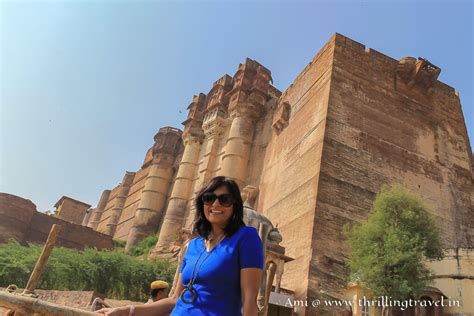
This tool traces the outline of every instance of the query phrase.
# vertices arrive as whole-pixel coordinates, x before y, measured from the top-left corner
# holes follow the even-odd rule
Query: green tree
[[[428,284],[432,275],[431,271],[424,264],[424,259],[441,260],[443,256],[440,234],[434,220],[420,198],[406,191],[399,185],[392,188],[384,187],[375,199],[372,210],[367,222],[350,228],[346,227],[347,244],[350,250],[348,264],[352,278],[357,277],[365,287],[370,288],[376,297],[385,296],[400,300],[416,297]],[[385,309],[384,314],[390,311]]]

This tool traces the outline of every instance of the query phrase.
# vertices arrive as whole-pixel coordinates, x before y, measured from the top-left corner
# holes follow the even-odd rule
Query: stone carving
[[[203,133],[202,124],[205,108],[205,103],[206,95],[201,92],[198,96],[194,96],[191,103],[187,109],[189,110],[187,119],[182,123],[184,126],[182,137],[185,143],[188,141],[196,140],[197,141],[202,142],[203,138]]]
[[[270,98],[269,93],[269,82],[271,79],[270,71],[251,59],[247,59],[246,63],[239,66],[239,69],[234,76],[233,85],[233,89],[229,92],[230,98],[228,109],[232,118],[239,117],[244,117],[248,120],[256,120],[262,116],[266,109],[265,106],[268,99]]]
[[[181,151],[182,145],[182,133],[180,129],[169,127],[162,127],[159,131],[154,138],[155,143],[153,147],[153,156],[155,157],[161,154],[168,154],[173,155],[177,152]]]
[[[236,89],[245,87],[244,84],[244,68],[243,64],[239,64],[239,66],[238,71],[234,74],[233,81],[233,89]]]
[[[272,80],[271,76],[271,72],[266,68],[254,60],[247,58],[244,64],[239,64],[239,67],[233,78],[233,90],[242,90],[247,91],[251,90],[256,89],[265,94],[268,92],[269,84]]]
[[[251,226],[255,228],[260,232],[265,232],[265,236],[260,236],[262,239],[262,241],[269,241],[273,243],[278,244],[282,241],[282,237],[278,230],[268,218],[262,214],[257,212],[254,208],[258,193],[258,190],[255,186],[248,185],[242,189],[242,197],[244,201],[244,221],[247,226]]]
[[[206,102],[206,108],[209,110],[215,107],[225,107],[228,101],[227,98],[227,94],[232,88],[232,78],[228,75],[224,75],[224,76],[215,82],[214,81],[213,87],[209,93]]]
[[[226,117],[228,116],[227,111],[228,98],[227,93],[231,90],[232,86],[232,79],[229,75],[225,75],[215,82],[214,81],[213,87],[209,93],[206,99],[206,110],[204,116],[202,127],[206,136],[209,137],[213,137],[222,131],[224,127]]]
[[[213,137],[217,135],[224,130],[225,124],[225,120],[228,115],[226,111],[220,106],[214,108],[206,113],[204,119],[202,127],[207,138],[208,137]]]
[[[257,69],[257,74],[254,83],[254,89],[259,89],[262,93],[266,94],[268,91],[270,85],[269,82],[273,82],[269,71],[265,68],[263,66],[259,65]]]
[[[432,91],[433,86],[437,79],[441,71],[441,69],[431,63],[427,60],[420,57],[416,59],[412,57],[405,57],[399,60],[397,67],[397,76],[403,81],[411,88],[416,85],[427,91],[429,95]]]
[[[278,136],[286,126],[288,126],[290,117],[291,107],[289,103],[287,102],[284,102],[280,103],[276,111],[273,122],[272,127],[277,134]]]
[[[254,209],[258,193],[258,188],[248,185],[242,189],[242,195],[244,202],[244,221],[246,225],[256,228],[262,241],[264,252],[265,266],[257,301],[260,309],[259,315],[267,315],[268,309],[268,304],[273,282],[277,273],[277,286],[279,289],[279,284],[283,270],[283,266],[285,262],[284,258],[284,248],[278,246],[283,239],[277,228],[274,227],[272,222],[265,216]],[[273,245],[277,246],[278,252],[273,249],[272,244]]]
[[[194,95],[191,104],[189,105],[187,109],[189,110],[187,120],[182,124],[185,125],[189,120],[193,120],[202,121],[202,118],[203,112],[205,108],[205,101],[206,95],[202,93],[201,92],[198,96]]]

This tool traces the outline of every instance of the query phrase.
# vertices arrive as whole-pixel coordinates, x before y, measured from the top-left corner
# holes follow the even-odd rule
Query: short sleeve
[[[186,257],[184,256],[182,260],[180,269],[180,273],[182,273],[186,265]]]
[[[182,273],[186,265],[187,260],[186,257],[187,250],[192,240],[188,240],[183,246],[182,250],[181,251],[180,256],[182,256],[181,264],[180,269],[180,273]]]
[[[239,243],[239,257],[240,269],[251,268],[258,268],[263,269],[264,263],[262,242],[255,228],[251,227],[244,227],[245,231]]]

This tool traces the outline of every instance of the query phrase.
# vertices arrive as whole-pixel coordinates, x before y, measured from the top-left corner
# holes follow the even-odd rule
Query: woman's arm
[[[261,279],[262,275],[262,270],[258,268],[245,268],[240,270],[240,279],[241,293],[243,309],[243,316],[257,316],[258,312],[257,299]]]
[[[133,316],[146,316],[167,315],[171,312],[174,307],[176,301],[172,298],[166,298],[149,304],[139,305],[135,305],[134,308]],[[109,316],[127,316],[131,315],[131,309],[130,305],[125,307],[113,308],[105,308],[95,312],[97,313],[102,313]]]
[[[177,286],[173,296],[168,298],[163,299],[153,303],[142,305],[136,305],[134,311],[133,316],[155,316],[159,315],[162,316],[169,315],[173,309],[175,305],[177,300],[183,289],[181,281],[181,274],[179,274]],[[127,306],[127,307],[114,308],[112,309],[108,308],[97,311],[97,313],[102,313],[106,315],[113,316],[129,316],[131,307]]]

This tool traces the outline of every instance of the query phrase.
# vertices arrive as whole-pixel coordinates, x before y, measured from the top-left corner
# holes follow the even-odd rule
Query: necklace
[[[206,249],[206,239],[203,243],[203,246],[193,268],[190,280],[188,283],[184,288],[180,296],[183,302],[187,304],[192,304],[195,300],[197,296],[197,293],[193,286],[196,280],[198,274],[202,267],[202,266],[207,259],[211,254],[215,247],[210,251],[207,254],[204,258],[200,263],[198,268],[199,259],[200,260],[203,254]],[[192,296],[190,300],[186,300],[184,296],[186,292],[190,292]],[[222,234],[222,235],[219,239],[216,245],[224,239],[225,235],[226,234]]]
[[[225,237],[226,236],[225,233],[222,233],[222,234],[218,236],[214,236],[210,237],[206,240],[205,241],[206,250],[209,252],[213,250]]]

